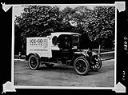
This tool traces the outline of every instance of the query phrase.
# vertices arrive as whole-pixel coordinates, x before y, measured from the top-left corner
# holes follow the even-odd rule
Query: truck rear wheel
[[[30,55],[29,60],[29,65],[30,69],[37,70],[35,69],[39,69],[40,64],[39,57],[35,55]]]
[[[74,70],[75,70],[77,74],[82,75],[86,75],[88,73],[89,69],[90,65],[89,67],[89,62],[87,60],[84,56],[81,56],[77,57],[74,61]]]

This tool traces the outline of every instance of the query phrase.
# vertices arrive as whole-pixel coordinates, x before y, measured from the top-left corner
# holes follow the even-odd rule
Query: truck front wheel
[[[30,55],[29,60],[29,65],[30,69],[37,70],[35,69],[39,69],[40,64],[39,57],[35,55]]]
[[[92,71],[96,71],[100,70],[102,66],[102,62],[100,57],[96,56],[94,56],[92,60],[92,64],[90,68]]]
[[[88,73],[89,69],[90,65],[89,67],[89,62],[87,60],[84,56],[81,56],[77,57],[74,61],[74,70],[75,70],[77,74],[82,75],[86,75]]]

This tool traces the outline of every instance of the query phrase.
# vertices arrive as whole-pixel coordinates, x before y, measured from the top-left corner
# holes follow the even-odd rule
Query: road
[[[44,66],[40,66],[42,67],[38,70],[33,70],[29,69],[28,64],[28,62],[24,61],[19,61],[19,60],[14,62],[14,83],[15,85],[30,86],[69,86],[67,87],[71,86],[88,87],[113,87],[114,85],[114,59],[110,59],[112,60],[103,61],[103,65],[101,69],[97,72],[94,72],[90,71],[87,76],[86,74],[85,76],[77,75],[71,66],[68,66],[60,64],[56,65],[52,68],[48,68]]]

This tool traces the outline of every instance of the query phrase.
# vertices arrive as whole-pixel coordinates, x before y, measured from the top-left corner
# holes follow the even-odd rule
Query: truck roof
[[[55,32],[50,34],[53,36],[56,36],[54,35],[58,36],[62,34],[65,34],[70,35],[74,34],[81,35],[79,33],[67,32]]]

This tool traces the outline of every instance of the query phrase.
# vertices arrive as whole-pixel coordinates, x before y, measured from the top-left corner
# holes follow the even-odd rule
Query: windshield
[[[79,42],[79,35],[74,34],[72,35],[63,34],[59,36],[58,39],[58,46],[61,48],[68,48],[72,49],[74,46],[78,46]]]

